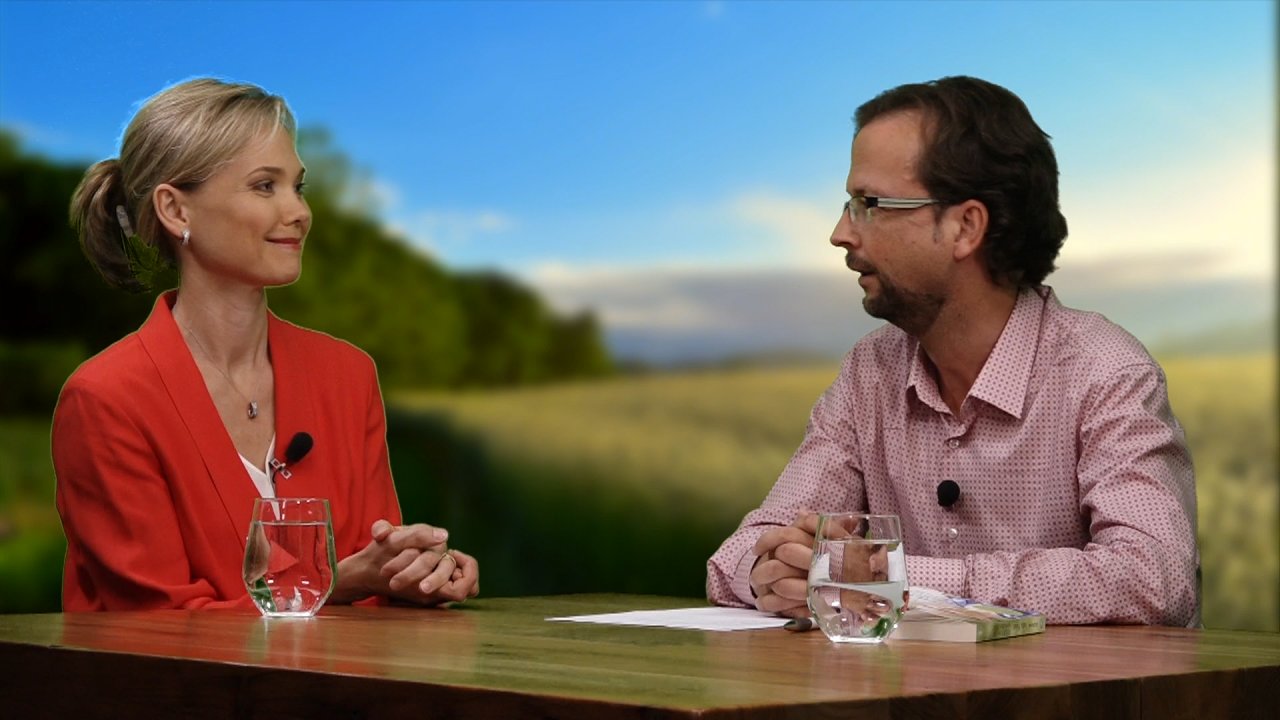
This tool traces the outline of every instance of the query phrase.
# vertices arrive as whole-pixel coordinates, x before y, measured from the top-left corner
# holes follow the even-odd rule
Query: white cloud
[[[1176,282],[1213,277],[1274,278],[1276,234],[1274,201],[1276,192],[1274,154],[1268,147],[1218,147],[1189,158],[1171,149],[1168,163],[1141,167],[1122,175],[1093,180],[1063,175],[1062,205],[1071,231],[1061,256],[1062,264],[1107,261],[1132,267],[1134,282]],[[1177,255],[1195,261],[1176,265],[1163,260]]]
[[[467,246],[487,236],[502,234],[517,228],[518,224],[509,215],[493,209],[417,208],[405,208],[405,194],[396,183],[374,177],[353,184],[346,201],[357,207],[367,209],[384,218],[388,228],[393,232],[404,237],[416,248],[447,259],[450,252]]]
[[[729,239],[740,250],[708,262],[651,262],[641,265],[556,262],[533,265],[521,273],[560,311],[594,310],[610,330],[717,333],[729,328],[755,329],[761,343],[783,335],[795,342],[820,344],[822,334],[849,325],[851,315],[867,321],[860,308],[861,293],[828,240],[841,197],[823,200],[765,190],[747,190],[719,201],[646,213],[653,227],[684,227],[694,239],[707,232]],[[1061,271],[1049,280],[1082,306],[1129,320],[1140,327],[1156,327],[1160,322],[1134,310],[1141,304],[1133,294],[1152,288],[1175,292],[1217,279],[1255,280],[1270,269],[1266,195],[1272,188],[1266,167],[1224,158],[1238,182],[1205,190],[1176,203],[1166,196],[1170,182],[1149,176],[1114,177],[1063,203],[1073,232],[1059,261]],[[805,341],[784,326],[810,322],[818,305],[823,319]],[[1181,216],[1203,209],[1201,219],[1188,223]],[[765,288],[776,294],[772,299],[759,297]]]
[[[403,215],[391,222],[393,229],[408,238],[415,247],[446,257],[450,252],[483,240],[485,237],[507,233],[519,226],[510,216],[498,211],[489,209],[473,210],[441,209],[426,209]]]
[[[402,193],[397,185],[389,182],[365,176],[359,176],[344,185],[341,197],[338,198],[339,205],[349,210],[383,216],[393,212],[401,205]]]
[[[724,220],[744,227],[747,232],[762,235],[767,243],[773,245],[776,253],[786,259],[788,265],[819,268],[840,267],[840,253],[829,244],[829,238],[839,215],[839,200],[824,203],[811,198],[788,196],[762,191],[753,191],[740,194],[729,201],[723,209]]]
[[[839,353],[878,322],[861,311],[862,293],[827,240],[840,202],[754,189],[694,209],[688,206],[648,215],[656,225],[693,227],[692,236],[709,231],[729,239],[742,249],[714,262],[652,262],[641,265],[548,263],[533,266],[523,274],[560,311],[594,310],[603,322],[616,353],[657,362],[704,359],[781,350]],[[1266,160],[1226,156],[1212,166],[1184,166],[1175,174],[1153,169],[1109,178],[1063,197],[1072,233],[1050,282],[1067,305],[1104,313],[1148,343],[1204,331],[1230,321],[1253,321],[1270,313],[1274,233],[1271,220],[1274,174]]]
[[[533,267],[526,277],[547,299],[555,310],[565,313],[574,313],[589,309],[594,310],[610,328],[692,329],[714,325],[719,318],[703,300],[682,294],[679,288],[689,282],[710,277],[735,275],[734,271],[723,268],[698,268],[690,266],[668,265],[639,268],[619,266],[573,266],[561,263],[548,263]]]
[[[374,205],[382,211],[388,213],[396,211],[401,205],[403,194],[399,187],[393,183],[383,180],[373,179],[367,185],[367,192]]]
[[[630,330],[720,333],[727,331],[757,333],[763,338],[777,335],[779,326],[794,325],[803,314],[801,305],[809,304],[810,311],[837,306],[852,312],[861,294],[849,271],[818,271],[799,269],[704,268],[673,265],[638,268],[619,266],[574,267],[563,265],[544,265],[533,269],[525,278],[560,312],[576,312],[586,309],[594,310],[610,330]]]
[[[1063,173],[1061,203],[1071,231],[1059,259],[1059,265],[1119,266],[1127,269],[1127,281],[1142,284],[1194,281],[1210,278],[1274,279],[1276,243],[1275,207],[1276,169],[1270,148],[1225,142],[1189,157],[1170,150],[1167,163],[1138,167],[1130,172],[1094,178]],[[752,240],[753,252],[742,255],[739,265],[818,269],[842,269],[839,252],[828,243],[843,197],[837,193],[828,198],[751,189],[711,206],[711,219],[730,233]]]
[[[1206,279],[1275,279],[1277,236],[1275,205],[1277,182],[1273,139],[1253,131],[1231,134],[1204,131],[1180,135],[1169,145],[1135,154],[1130,171],[1102,173],[1087,166],[1075,167],[1064,157],[1060,194],[1070,233],[1059,260],[1060,266],[1110,264],[1127,268],[1128,281],[1139,284],[1200,281]],[[704,263],[705,268],[722,265],[734,268],[842,269],[841,252],[828,244],[844,196],[838,187],[803,190],[746,189],[715,199],[650,210],[639,234],[687,236],[686,247],[703,246],[720,239],[725,250]]]

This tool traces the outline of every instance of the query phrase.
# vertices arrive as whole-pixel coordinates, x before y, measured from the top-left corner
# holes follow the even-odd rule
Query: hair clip
[[[115,209],[118,222],[126,237],[134,236],[134,232],[128,217],[127,211],[123,205],[117,205]]]

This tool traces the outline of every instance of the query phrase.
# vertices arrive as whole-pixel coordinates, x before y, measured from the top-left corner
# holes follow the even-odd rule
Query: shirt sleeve
[[[253,607],[247,592],[233,599],[219,599],[211,581],[192,574],[172,497],[156,456],[142,431],[121,404],[110,402],[73,378],[64,391],[55,412],[52,434],[52,451],[57,481],[56,498],[68,542],[68,580],[74,574],[79,591],[64,594],[65,611]]]
[[[1127,623],[1186,625],[1198,623],[1199,593],[1194,474],[1183,432],[1169,408],[1163,375],[1155,364],[1127,366],[1092,389],[1085,401],[1077,436],[1079,451],[1077,470],[1081,516],[1088,524],[1090,539],[1085,548],[1055,548],[971,555],[963,559],[963,595],[991,602],[1040,610],[1052,624]],[[916,559],[916,567],[907,570],[917,585],[915,570],[925,571],[931,559]],[[954,561],[942,561],[932,571],[955,571]]]
[[[711,602],[721,605],[754,607],[754,595],[749,584],[749,577],[757,556],[752,553],[753,544],[768,530],[791,524],[799,511],[835,512],[863,510],[866,505],[863,481],[857,450],[857,440],[850,409],[853,400],[848,379],[850,365],[847,359],[840,376],[815,404],[811,412],[804,439],[760,507],[747,514],[736,531],[724,542],[707,563],[707,597]]]

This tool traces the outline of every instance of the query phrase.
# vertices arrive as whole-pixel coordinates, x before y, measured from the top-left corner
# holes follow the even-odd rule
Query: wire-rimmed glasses
[[[943,201],[932,198],[907,198],[854,195],[844,203],[843,210],[853,223],[866,223],[871,221],[873,217],[873,209],[879,208],[893,210],[912,210],[931,205],[939,204]]]

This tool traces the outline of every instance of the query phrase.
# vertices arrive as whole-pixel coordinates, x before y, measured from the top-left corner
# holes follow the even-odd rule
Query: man
[[[1057,165],[1050,143],[1020,99],[1002,87],[974,78],[954,77],[891,89],[858,108],[847,191],[850,197],[831,236],[863,289],[865,311],[890,323],[862,338],[845,358],[838,377],[813,408],[805,438],[760,508],[751,512],[708,562],[708,597],[718,604],[751,606],[789,616],[807,615],[805,587],[817,511],[863,511],[901,515],[910,584],[998,604],[1042,611],[1051,623],[1199,624],[1194,476],[1182,431],[1170,410],[1162,371],[1134,338],[1099,315],[1064,308],[1044,282],[1068,231],[1058,206]]]

